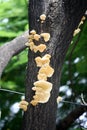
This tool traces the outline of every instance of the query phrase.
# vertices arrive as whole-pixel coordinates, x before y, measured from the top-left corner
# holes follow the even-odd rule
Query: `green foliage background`
[[[85,94],[84,95],[84,98],[87,99],[87,44],[87,20],[85,20],[84,24],[80,27],[82,31],[80,33],[80,37],[78,41],[78,43],[73,52],[73,54],[70,58],[71,51],[74,45],[78,38],[79,34],[75,36],[72,40],[73,41],[69,48],[65,61],[62,72],[61,84],[60,91],[60,96],[62,96],[64,100],[72,101],[77,102],[81,102],[80,97],[81,93]],[[11,40],[17,36],[23,33],[24,31],[28,29],[28,14],[27,10],[28,10],[27,4],[27,0],[0,0],[0,46]],[[22,92],[24,93],[25,89],[26,70],[27,60],[27,49],[18,55],[13,57],[4,71],[2,77],[0,81],[0,87],[3,88],[12,90]],[[22,95],[19,95],[0,91],[0,109],[1,113],[0,122],[0,130],[19,130],[22,122],[22,111],[20,110],[17,112],[13,112],[11,108],[14,104],[19,102],[21,99]],[[75,108],[78,106],[68,104],[60,103],[58,107],[57,120],[57,121],[62,119],[67,116],[67,114]],[[86,120],[82,120],[78,119],[69,129],[70,130],[80,130],[81,125],[82,125],[82,127]]]

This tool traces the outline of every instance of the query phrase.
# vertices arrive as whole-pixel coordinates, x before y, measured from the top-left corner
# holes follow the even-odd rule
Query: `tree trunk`
[[[46,21],[43,25],[43,32],[46,32],[51,34],[51,38],[49,42],[46,43],[47,47],[47,50],[43,53],[35,53],[29,50],[28,58],[29,58],[27,70],[26,89],[26,99],[29,103],[32,100],[34,93],[31,88],[33,87],[33,83],[38,80],[37,79],[38,67],[37,69],[36,64],[34,59],[38,56],[42,56],[45,54],[51,54],[52,58],[51,59],[51,65],[55,70],[54,74],[53,74],[52,78],[49,78],[49,81],[53,84],[53,88],[51,94],[50,101],[44,104],[40,104],[35,107],[34,107],[31,105],[29,105],[27,112],[24,113],[23,124],[22,130],[55,130],[56,128],[56,112],[57,106],[56,99],[58,95],[58,90],[60,82],[61,73],[61,69],[63,64],[66,53],[72,38],[73,34],[73,32],[79,23],[81,19],[81,18],[85,12],[86,8],[87,2],[86,0],[42,0],[29,0],[29,24],[30,30],[35,29],[40,35],[41,31],[41,28],[39,20],[38,20],[40,15],[42,14],[46,14],[47,18],[46,17]]]

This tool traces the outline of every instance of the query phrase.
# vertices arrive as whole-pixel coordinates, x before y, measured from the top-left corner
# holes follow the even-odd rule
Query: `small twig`
[[[0,88],[0,92],[1,91],[12,93],[22,95],[24,95],[24,93],[15,91],[10,90],[6,89],[4,89]]]
[[[73,102],[65,101],[61,101],[61,102],[70,104],[75,105],[83,106],[87,106],[87,105],[83,104],[81,104]]]
[[[59,101],[63,103],[68,103],[69,104],[82,106],[87,106],[87,103],[84,101],[83,94],[81,94],[81,98],[84,104],[74,103],[76,102],[64,101],[65,100]],[[6,89],[4,89],[0,88],[0,92],[1,91],[12,93],[22,95],[24,95],[24,93],[15,91],[10,90]]]
[[[87,106],[87,104],[84,99],[83,93],[82,92],[81,97],[82,103]]]

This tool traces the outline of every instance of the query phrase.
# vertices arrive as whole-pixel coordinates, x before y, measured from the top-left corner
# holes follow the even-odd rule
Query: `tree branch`
[[[28,40],[28,31],[25,32],[25,33],[20,36],[19,36],[11,41],[5,44],[0,47],[0,78],[1,76],[3,71],[12,57],[12,56],[16,55],[26,48],[25,44]]]
[[[87,107],[86,106],[84,107],[85,106],[82,106],[78,107],[69,114],[68,115],[67,117],[66,117],[57,124],[56,129],[57,130],[67,130],[70,126],[73,122],[74,123],[75,120],[85,112],[87,111]]]

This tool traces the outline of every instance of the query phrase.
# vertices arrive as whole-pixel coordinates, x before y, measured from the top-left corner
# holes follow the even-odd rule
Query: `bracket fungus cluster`
[[[31,51],[34,51],[35,53],[39,51],[40,52],[42,53],[43,52],[46,50],[46,45],[42,43],[40,43],[40,39],[43,38],[44,41],[47,42],[50,40],[50,34],[49,33],[45,33],[37,34],[36,29],[35,31],[34,29],[30,31],[29,40],[27,43],[24,44],[29,47]],[[44,23],[46,18],[46,15],[44,14],[43,13],[40,17],[41,23]],[[37,41],[38,45],[35,44]]]
[[[33,101],[32,99],[31,104],[35,106],[36,105],[39,103],[45,103],[49,100],[50,96],[50,93],[52,89],[52,83],[49,82],[44,80],[41,80],[34,82],[34,88],[33,86],[32,90],[35,91],[35,95],[33,97]]]
[[[50,66],[50,62],[51,56],[50,54],[46,54],[42,57],[38,56],[35,58],[35,60],[37,67],[39,67],[40,68],[38,72],[37,77],[38,81],[34,82],[34,87],[32,87],[32,90],[35,91],[35,96],[34,94],[33,98],[30,103],[34,106],[35,106],[39,103],[44,103],[48,102],[48,101],[50,97],[50,93],[52,89],[52,83],[48,82],[47,79],[47,78],[52,76],[54,72],[54,69]],[[44,42],[48,42],[50,39],[50,34],[48,33],[44,33],[38,34],[34,33],[32,38],[33,40],[34,38],[33,43],[35,39],[37,41],[39,42],[41,37],[42,39],[43,37]],[[46,45],[44,44],[42,44],[38,43],[40,44],[36,46],[39,48],[41,45],[41,48],[39,49],[38,50],[40,52],[44,52],[46,48]],[[46,19],[46,15],[44,14],[43,13],[40,17],[41,23],[44,23]],[[33,48],[32,51],[36,52],[38,52],[34,50],[36,49]],[[30,44],[29,42],[30,50],[31,48]],[[42,49],[42,46],[43,45],[43,48],[45,49]],[[30,31],[33,32],[33,31],[34,30]],[[30,39],[29,39],[30,41],[32,40]]]
[[[49,99],[51,94],[50,93],[52,89],[53,84],[52,83],[47,81],[47,78],[52,76],[54,72],[54,69],[50,66],[50,62],[51,56],[50,54],[46,54],[42,57],[38,56],[35,58],[36,66],[40,68],[39,69],[37,76],[37,81],[33,83],[34,87],[33,85],[32,89],[35,93],[35,96],[34,94],[32,101],[31,99],[30,104],[33,104],[31,105],[35,106],[39,103],[44,103],[48,102]],[[50,39],[50,35],[49,33],[45,33],[37,34],[36,29],[35,31],[34,29],[30,31],[29,40],[25,45],[28,47],[29,47],[29,49],[35,53],[37,53],[39,51],[40,53],[44,52],[47,48],[45,44],[44,44],[46,41],[47,43]],[[28,103],[25,101],[21,101],[19,106],[25,111],[27,110]],[[45,14],[41,14],[43,15],[40,15],[40,20],[42,25],[44,23],[46,19],[46,15]],[[43,39],[42,43],[41,44],[41,39]],[[43,40],[44,42],[43,44]]]

